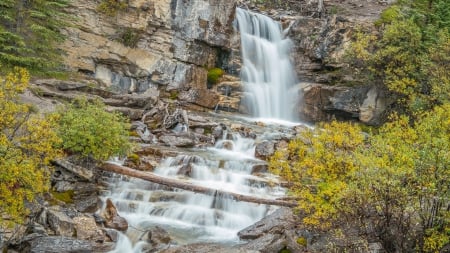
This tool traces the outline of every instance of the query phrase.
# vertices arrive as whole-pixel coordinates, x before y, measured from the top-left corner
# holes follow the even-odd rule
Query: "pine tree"
[[[57,44],[61,42],[64,38],[60,32],[62,26],[67,24],[65,14],[62,9],[67,6],[67,0],[3,0],[0,4],[0,62],[4,67],[11,68],[14,66],[26,67],[33,73],[47,74],[61,69],[60,65],[61,59],[61,51],[57,48]]]

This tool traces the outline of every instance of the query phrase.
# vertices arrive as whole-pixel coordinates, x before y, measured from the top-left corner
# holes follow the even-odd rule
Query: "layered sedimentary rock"
[[[199,103],[204,106],[211,107],[211,101],[201,101],[210,94],[207,88],[207,69],[215,66],[219,54],[229,48],[235,9],[235,1],[203,0],[184,1],[180,0],[129,0],[127,8],[118,10],[117,15],[110,16],[98,10],[99,1],[75,0],[68,9],[75,17],[75,25],[65,29],[67,39],[62,49],[66,51],[65,63],[69,69],[93,76],[101,80],[113,90],[125,93],[138,92],[144,92],[152,87],[165,91],[178,90],[186,94],[182,97],[189,102]]]

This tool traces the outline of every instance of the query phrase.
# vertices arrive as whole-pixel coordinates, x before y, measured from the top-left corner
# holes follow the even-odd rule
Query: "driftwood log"
[[[220,196],[224,198],[230,198],[235,200],[260,204],[264,204],[271,205],[293,207],[297,204],[294,202],[282,200],[261,198],[225,191],[196,185],[186,182],[180,180],[163,177],[149,172],[145,172],[137,170],[127,167],[107,162],[98,167],[103,170],[137,178],[163,185],[171,187],[185,190],[208,195],[213,196]]]

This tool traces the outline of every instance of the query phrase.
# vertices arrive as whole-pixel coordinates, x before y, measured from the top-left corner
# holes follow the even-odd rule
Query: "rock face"
[[[363,86],[352,87],[338,86],[330,86],[314,83],[305,83],[299,88],[304,96],[303,100],[299,102],[299,112],[303,120],[316,122],[317,121],[325,121],[335,119],[349,120],[350,119],[357,120],[370,125],[377,125],[381,124],[386,109],[390,102],[386,96],[384,91],[375,87]]]
[[[109,16],[97,10],[98,1],[77,0],[71,1],[69,10],[76,18],[76,25],[66,28],[65,32],[68,38],[62,48],[67,51],[65,62],[70,69],[93,76],[101,80],[113,90],[124,92],[143,92],[153,87],[167,91],[176,89],[191,94],[187,99],[194,103],[208,95],[206,76],[208,68],[214,67],[219,53],[229,47],[236,1],[202,0],[185,1],[181,0],[152,0],[148,1],[134,0],[129,1],[126,10],[119,10],[116,16]],[[201,106],[214,107],[207,101],[198,101]],[[198,95],[193,97],[193,93]]]
[[[348,1],[330,1],[324,3],[322,15],[301,16],[294,19],[281,17],[280,19],[290,23],[288,35],[293,41],[293,61],[300,80],[304,83],[299,92],[303,95],[303,101],[299,102],[299,115],[304,120],[314,122],[328,120],[335,118],[359,120],[364,123],[374,125],[380,124],[383,118],[383,114],[390,102],[386,97],[386,92],[361,81],[359,77],[346,64],[345,57],[355,31],[362,28],[375,31],[372,23],[386,6],[386,2]],[[320,0],[308,2],[320,3]]]

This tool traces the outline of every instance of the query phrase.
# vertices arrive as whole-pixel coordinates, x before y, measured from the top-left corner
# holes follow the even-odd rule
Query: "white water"
[[[143,242],[138,240],[145,230],[157,226],[166,229],[177,244],[200,242],[215,242],[229,244],[239,243],[237,232],[253,224],[265,216],[269,210],[269,206],[236,201],[218,196],[210,196],[179,190],[168,191],[167,188],[137,179],[119,180],[111,187],[111,192],[103,198],[111,198],[122,216],[129,222],[127,237],[121,236],[114,252],[142,252]],[[154,172],[162,176],[187,180],[192,183],[216,189],[265,198],[275,198],[284,195],[284,189],[275,186],[270,187],[264,178],[251,175],[253,165],[263,163],[254,157],[254,140],[243,138],[238,135],[234,135],[231,140],[221,140],[217,142],[216,146],[205,151],[199,151],[194,155],[182,155],[165,159]],[[190,166],[190,176],[178,175],[179,170]],[[273,179],[268,176],[267,180]]]
[[[289,55],[291,50],[292,42],[283,36],[281,25],[270,18],[266,16],[237,8],[237,23],[241,38],[241,50],[243,65],[241,72],[241,77],[248,95],[246,102],[253,116],[261,118],[276,119],[284,120],[293,122],[297,121],[295,110],[295,104],[297,100],[298,94],[293,88],[297,80]]]
[[[145,231],[158,225],[168,231],[175,244],[202,242],[213,242],[229,244],[239,243],[237,232],[267,216],[269,206],[236,201],[218,196],[210,196],[179,190],[171,189],[137,179],[117,180],[110,186],[110,192],[104,198],[111,198],[118,209],[121,216],[125,217],[130,225],[125,237],[121,233],[114,252],[130,252],[139,253],[144,251],[146,242],[139,241]],[[241,75],[248,93],[253,115],[269,122],[292,124],[296,121],[294,106],[296,94],[291,89],[297,81],[289,57],[291,42],[283,38],[280,25],[269,18],[265,16],[237,9],[237,22],[241,35],[243,67]],[[218,141],[214,147],[208,149],[206,153],[200,150],[193,155],[181,155],[164,160],[154,172],[159,175],[188,181],[197,185],[264,198],[275,198],[284,195],[284,189],[267,182],[275,179],[270,175],[252,175],[252,167],[263,162],[254,157],[255,145],[254,140],[233,135],[230,139],[225,132],[223,139]],[[181,171],[188,172],[185,176]]]

